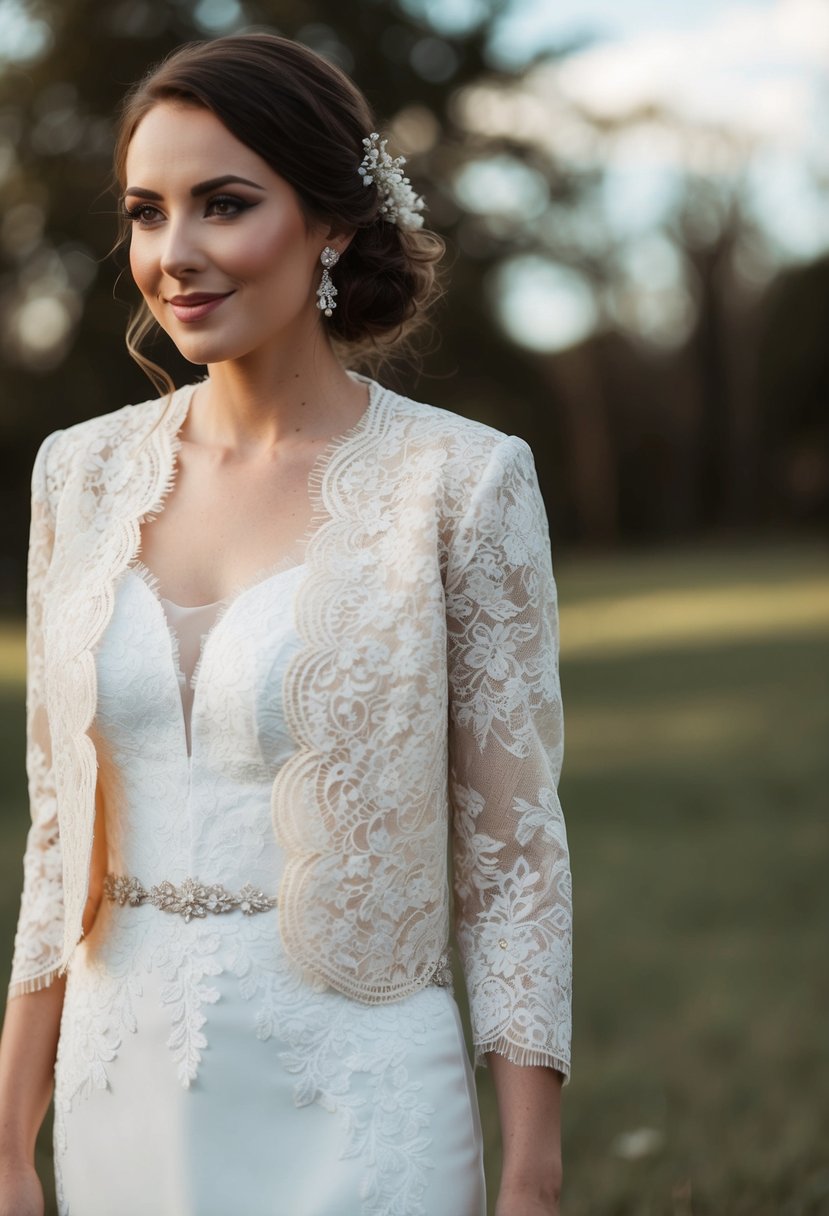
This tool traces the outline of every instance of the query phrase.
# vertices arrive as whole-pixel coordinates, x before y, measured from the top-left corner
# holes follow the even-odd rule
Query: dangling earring
[[[334,298],[338,293],[329,275],[329,269],[338,262],[340,255],[334,248],[326,246],[320,255],[320,261],[324,267],[321,281],[316,293],[318,297],[317,307],[324,312],[324,315],[330,317],[336,305]]]

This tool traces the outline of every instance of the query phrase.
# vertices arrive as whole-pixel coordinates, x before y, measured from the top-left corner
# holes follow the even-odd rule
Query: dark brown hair
[[[341,70],[302,44],[270,33],[249,33],[184,44],[151,68],[126,94],[119,113],[114,156],[114,188],[124,190],[128,146],[141,119],[159,102],[175,100],[209,109],[241,143],[247,145],[294,188],[307,219],[324,221],[341,230],[356,230],[336,268],[337,308],[325,322],[337,349],[350,360],[376,369],[394,346],[396,354],[423,321],[426,308],[441,292],[435,266],[445,251],[442,238],[425,228],[405,230],[379,217],[380,198],[375,187],[366,187],[357,169],[364,152],[362,139],[378,128],[365,96]],[[129,321],[126,337],[128,351],[157,387],[172,392],[174,385],[167,372],[140,352],[139,346],[157,324],[144,300]],[[130,222],[122,217],[115,250],[128,242]]]

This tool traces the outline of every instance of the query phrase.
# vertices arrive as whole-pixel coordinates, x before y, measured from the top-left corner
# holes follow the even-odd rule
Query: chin
[[[250,346],[220,340],[206,335],[189,337],[178,334],[176,337],[170,336],[181,356],[190,363],[203,365],[222,363],[248,353]]]

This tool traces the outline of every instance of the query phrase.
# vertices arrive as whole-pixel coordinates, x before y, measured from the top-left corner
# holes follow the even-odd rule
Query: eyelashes
[[[230,213],[219,213],[220,218],[232,218],[256,205],[230,195],[219,195],[210,199],[206,207],[206,212],[218,204],[224,205],[228,204],[235,209]],[[142,203],[130,208],[122,207],[121,214],[123,218],[140,227],[148,227],[152,224],[144,218],[146,212],[157,212],[157,208],[149,203]]]

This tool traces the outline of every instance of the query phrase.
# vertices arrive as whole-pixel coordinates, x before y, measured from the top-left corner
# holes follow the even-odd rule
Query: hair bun
[[[333,332],[345,343],[393,344],[395,340],[409,335],[436,293],[435,265],[445,249],[441,238],[427,230],[406,230],[379,219],[370,225],[358,229],[336,267],[337,307],[328,323]]]

